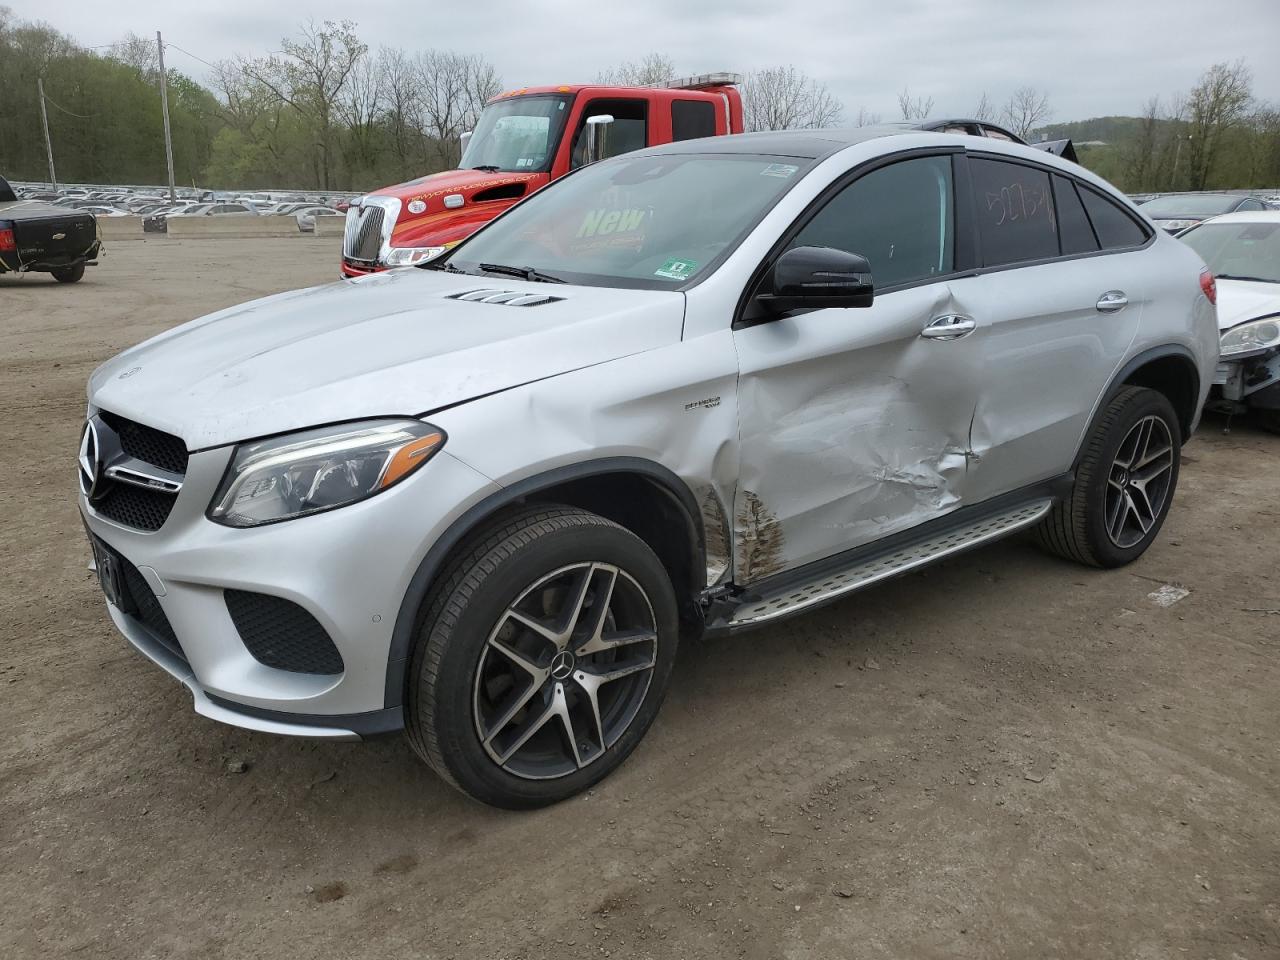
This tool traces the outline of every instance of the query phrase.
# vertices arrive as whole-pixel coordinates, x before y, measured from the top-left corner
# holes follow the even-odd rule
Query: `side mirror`
[[[472,137],[473,131],[467,130],[469,131],[462,132],[459,136],[460,147],[462,153],[465,153],[467,147],[470,139]]]
[[[865,257],[829,247],[806,246],[793,248],[783,253],[774,264],[772,291],[757,298],[770,310],[778,312],[809,308],[859,308],[872,306],[874,294],[870,265]]]
[[[593,163],[607,156],[609,126],[614,123],[614,116],[605,114],[591,116],[586,119],[585,146],[583,161],[584,165]]]

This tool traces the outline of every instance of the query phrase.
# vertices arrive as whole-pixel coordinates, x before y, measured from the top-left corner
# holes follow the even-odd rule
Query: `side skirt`
[[[817,608],[863,588],[1023,530],[1040,521],[1071,488],[1074,477],[1070,474],[955,512],[912,529],[760,581],[745,588],[712,599],[707,615],[707,636],[736,633]]]

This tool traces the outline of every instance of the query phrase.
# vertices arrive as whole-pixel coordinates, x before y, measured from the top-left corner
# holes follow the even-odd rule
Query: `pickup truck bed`
[[[0,273],[49,272],[62,282],[73,282],[83,276],[84,266],[95,264],[100,245],[95,218],[90,214],[53,204],[36,201],[18,200],[4,179],[0,177]]]

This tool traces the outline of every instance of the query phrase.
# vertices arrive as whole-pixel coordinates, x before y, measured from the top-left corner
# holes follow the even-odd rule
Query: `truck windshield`
[[[550,169],[565,124],[570,97],[563,95],[532,95],[503,99],[489,104],[482,112],[460,162],[462,169],[483,168],[515,172],[542,172]]]
[[[800,179],[812,161],[789,157],[719,154],[640,154],[621,157],[591,165],[537,192],[456,248],[452,255],[433,262],[432,267],[482,274],[492,265],[525,270],[575,283],[643,289],[675,289],[714,270],[790,186]]]

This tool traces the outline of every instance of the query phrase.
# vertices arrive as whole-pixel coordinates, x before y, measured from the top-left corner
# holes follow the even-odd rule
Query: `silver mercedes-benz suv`
[[[80,503],[111,618],[132,644],[191,689],[199,714],[255,730],[347,740],[405,728],[413,748],[445,779],[484,802],[518,808],[554,802],[589,787],[624,760],[651,725],[670,680],[678,642],[766,626],[885,578],[1024,529],[1051,550],[1087,565],[1114,567],[1141,556],[1157,535],[1176,489],[1180,447],[1194,429],[1219,354],[1213,283],[1198,257],[1086,169],[1025,146],[943,133],[869,129],[775,133],[675,143],[588,166],[528,198],[434,263],[257,300],[177,327],[112,359],[93,374],[79,455]]]

